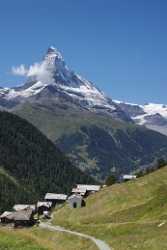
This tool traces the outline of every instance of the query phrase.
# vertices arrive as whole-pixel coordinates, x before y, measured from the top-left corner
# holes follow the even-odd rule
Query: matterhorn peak
[[[60,53],[58,49],[57,50],[54,46],[50,46],[47,51],[45,58],[45,59],[48,58],[56,59],[63,60],[62,54]]]
[[[52,94],[52,97],[55,93],[55,100],[58,96],[69,99],[73,102],[77,103],[87,109],[100,110],[104,110],[108,112],[115,110],[115,103],[113,106],[112,101],[108,101],[108,98],[100,91],[90,82],[83,78],[68,67],[65,62],[60,52],[54,46],[50,46],[47,51],[42,61],[38,63],[33,64],[28,70],[28,79],[26,83],[22,87],[10,89],[7,93],[0,89],[0,98],[2,94],[6,100],[13,100],[17,99],[17,102],[24,102],[28,98],[35,98],[36,95],[38,95],[37,99],[42,96],[46,96]]]
[[[50,46],[48,49],[48,53],[53,53],[57,51],[57,50],[54,46]]]

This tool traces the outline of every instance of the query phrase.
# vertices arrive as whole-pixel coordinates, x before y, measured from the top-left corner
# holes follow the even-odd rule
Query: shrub
[[[107,186],[114,185],[112,184],[116,183],[116,179],[117,180],[115,176],[113,175],[109,176],[108,176],[105,183]]]

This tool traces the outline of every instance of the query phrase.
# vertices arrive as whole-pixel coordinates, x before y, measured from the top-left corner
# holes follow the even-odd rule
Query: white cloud
[[[12,73],[15,75],[18,75],[23,76],[27,75],[27,70],[23,64],[19,65],[21,66],[15,67],[13,65],[12,69]]]
[[[20,66],[16,67],[12,67],[12,74],[22,76],[31,77],[35,77],[37,81],[40,81],[46,84],[55,82],[54,81],[53,77],[53,73],[54,67],[52,65],[48,65],[48,63],[44,61],[41,63],[35,63],[28,68],[24,67],[26,66],[22,64]]]

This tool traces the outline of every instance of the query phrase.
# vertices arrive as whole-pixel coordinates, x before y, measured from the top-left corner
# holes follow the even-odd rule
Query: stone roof
[[[52,202],[42,201],[38,201],[37,204],[37,208],[44,206],[48,208],[51,208],[52,204]]]
[[[13,217],[14,221],[29,221],[31,219],[33,211],[32,209],[26,209],[28,210],[24,210],[18,211],[13,213]]]
[[[66,200],[67,199],[67,195],[63,194],[49,193],[48,192],[45,196],[45,200]]]
[[[87,191],[99,191],[101,187],[100,185],[91,185],[81,184],[77,184],[77,189],[85,189]]]
[[[123,178],[124,180],[128,180],[135,179],[138,177],[135,175],[123,175],[122,179]]]
[[[78,199],[82,200],[84,198],[80,195],[78,194],[74,194],[70,196],[69,195],[68,200],[76,199]]]
[[[78,188],[74,188],[72,189],[72,193],[78,193],[82,195],[85,195],[87,190],[86,189],[85,187],[82,187]]]
[[[6,218],[10,220],[17,221],[29,221],[31,218],[33,211],[32,209],[26,209],[28,210],[24,210],[13,212],[4,212],[1,216],[1,218]]]
[[[0,218],[4,218],[12,214],[14,212],[7,211],[3,212],[0,216]]]
[[[31,208],[34,212],[35,210],[35,205],[29,204],[17,204],[13,206],[13,209],[16,211],[18,211],[27,209]]]

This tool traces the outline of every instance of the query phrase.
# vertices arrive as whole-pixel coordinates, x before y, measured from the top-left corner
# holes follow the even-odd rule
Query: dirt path
[[[91,236],[81,233],[65,229],[65,228],[58,226],[54,226],[48,223],[40,223],[39,227],[44,228],[51,231],[56,231],[63,232],[75,235],[81,237],[88,239],[94,242],[98,248],[98,250],[113,250],[109,247],[110,246],[103,241],[95,238],[96,237]]]

